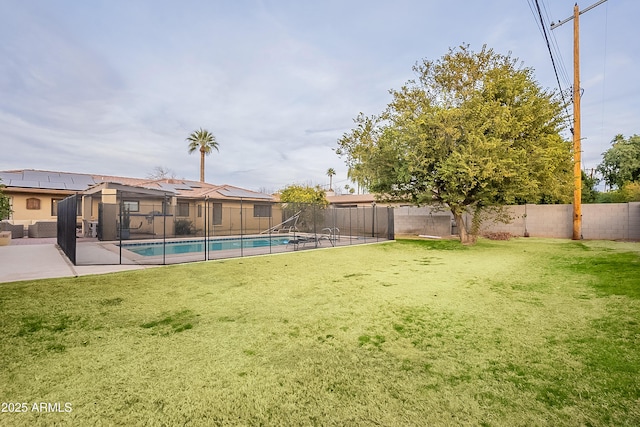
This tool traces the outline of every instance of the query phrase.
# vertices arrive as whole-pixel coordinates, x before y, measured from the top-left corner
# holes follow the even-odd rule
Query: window
[[[40,199],[36,198],[28,198],[26,201],[28,210],[39,210],[40,208]]]
[[[263,217],[270,218],[271,216],[271,205],[269,204],[255,204],[254,207],[254,212],[253,216],[256,217]]]
[[[199,204],[197,206],[197,217],[200,218],[202,217],[202,206],[203,205]]]
[[[125,211],[134,212],[139,212],[139,201],[128,200],[124,200],[123,203]]]
[[[188,217],[189,215],[189,203],[183,202],[177,203],[177,207],[176,216],[184,217]]]
[[[60,198],[52,198],[51,205],[51,216],[57,216],[58,211],[57,206],[58,208],[58,202],[62,201],[64,199]]]
[[[211,222],[215,225],[221,225],[222,223],[222,203],[211,203],[213,207],[213,222]]]

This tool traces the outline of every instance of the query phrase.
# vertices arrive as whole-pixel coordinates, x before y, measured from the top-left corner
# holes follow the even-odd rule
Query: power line
[[[564,64],[561,51],[559,48],[555,34],[552,31],[550,39],[554,50],[554,55],[558,58],[559,68],[561,76],[564,80],[566,87],[571,87],[571,79]],[[542,6],[544,10],[547,22],[552,22],[552,20],[549,13],[549,9],[546,4],[545,0],[542,0]],[[548,28],[548,26],[543,24],[544,28]]]
[[[564,96],[564,94],[560,80],[556,63],[551,47],[547,31],[538,0],[534,0],[537,12],[538,17],[542,31],[548,50],[550,56],[556,79],[565,110],[567,114],[567,120],[569,120],[570,115],[567,106],[567,102]],[[569,124],[569,125],[571,129],[571,124]]]
[[[606,76],[606,66],[607,52],[608,20],[608,2],[605,11],[605,24],[604,47],[603,70],[602,94],[602,98],[601,125],[601,138],[604,142],[604,128],[605,106],[605,98]]]

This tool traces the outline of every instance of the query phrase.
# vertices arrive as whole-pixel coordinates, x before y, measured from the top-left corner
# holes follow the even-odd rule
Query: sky
[[[418,60],[439,60],[450,48],[466,43],[476,52],[485,44],[499,53],[512,55],[534,70],[534,77],[543,88],[559,89],[533,0],[438,1],[432,0],[174,0],[0,0],[0,170],[33,169],[146,178],[159,166],[171,170],[177,178],[199,180],[200,153],[188,154],[186,137],[200,127],[214,133],[220,149],[206,158],[206,181],[272,193],[291,184],[329,185],[328,168],[334,168],[333,187],[340,189],[349,184],[345,162],[335,154],[338,139],[353,127],[353,120],[360,112],[369,115],[381,113],[391,100],[389,89],[397,89],[414,76],[412,68]],[[640,134],[640,26],[640,3],[636,0],[610,0],[580,15],[583,168],[589,172],[598,165],[615,134]],[[563,90],[569,90],[573,82],[573,25],[571,21],[549,32]],[[562,20],[572,15],[574,0],[539,0],[545,22]],[[579,0],[581,10],[597,2]]]

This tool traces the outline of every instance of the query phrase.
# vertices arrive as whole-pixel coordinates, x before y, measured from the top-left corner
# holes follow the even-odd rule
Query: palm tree
[[[200,170],[200,181],[204,183],[205,179],[204,165],[205,163],[205,155],[208,155],[214,149],[219,152],[218,144],[214,135],[207,130],[200,128],[200,129],[190,134],[186,141],[189,141],[189,154],[193,153],[194,151],[199,150],[201,155]]]
[[[329,168],[326,173],[329,176],[330,180],[330,186],[329,191],[332,191],[332,177],[337,174],[333,168]]]

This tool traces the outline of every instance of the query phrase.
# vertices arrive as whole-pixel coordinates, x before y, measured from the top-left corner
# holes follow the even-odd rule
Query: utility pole
[[[574,12],[572,16],[564,20],[557,23],[552,23],[550,27],[552,30],[574,19],[574,56],[573,60],[574,64],[573,106],[574,125],[572,130],[573,136],[574,164],[574,189],[573,212],[573,232],[572,236],[573,240],[580,240],[582,237],[581,189],[582,185],[581,172],[581,125],[580,102],[581,95],[580,91],[579,36],[579,15],[584,13],[607,1],[608,0],[601,0],[580,12],[577,2],[574,6]]]

